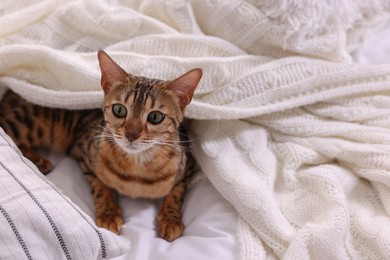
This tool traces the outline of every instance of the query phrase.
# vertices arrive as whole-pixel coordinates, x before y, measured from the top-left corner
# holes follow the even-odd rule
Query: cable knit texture
[[[194,153],[202,169],[216,188],[236,209],[240,216],[237,233],[240,244],[240,259],[247,259],[386,259],[390,254],[390,65],[353,65],[349,52],[366,35],[389,21],[389,1],[342,0],[310,1],[284,0],[275,1],[239,0],[177,0],[113,1],[108,0],[62,1],[15,0],[0,2],[0,74],[1,94],[8,86],[32,102],[49,106],[74,109],[99,107],[101,103],[100,75],[96,54],[97,50],[104,49],[126,70],[136,75],[165,79],[173,79],[193,67],[201,67],[205,74],[187,111],[187,116],[193,119]]]

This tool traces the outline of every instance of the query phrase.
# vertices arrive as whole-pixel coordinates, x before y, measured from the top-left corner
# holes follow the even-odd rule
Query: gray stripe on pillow
[[[50,224],[64,253],[66,257],[66,259],[72,259],[70,255],[69,251],[61,234],[58,228],[54,222],[50,215],[38,200],[32,193],[15,175],[5,166],[3,162],[0,161],[0,166],[9,173],[9,174],[21,187],[29,196],[34,202],[46,217]]]
[[[102,233],[93,225],[86,219],[85,215],[80,212],[74,205],[74,204],[69,201],[69,200],[65,198],[63,194],[59,193],[57,189],[49,182],[43,177],[41,172],[38,172],[39,175],[46,184],[48,185],[62,198],[82,217],[86,222],[96,233],[98,237],[100,244],[102,259],[106,259],[107,257],[107,252],[105,242]],[[23,157],[21,157],[22,160],[25,164],[26,165],[35,172],[35,170],[31,168],[31,165],[27,163]],[[119,244],[118,247],[120,248]]]
[[[81,216],[96,233],[100,242],[101,253],[101,257],[104,259],[108,258],[107,255],[107,251],[104,239],[102,233],[93,225],[86,219],[84,214],[83,214],[75,207],[73,203],[72,203],[67,199],[66,199],[62,193],[58,192],[57,188],[53,187],[53,185],[44,178],[41,172],[37,172],[35,168],[34,170],[28,162],[27,164],[25,157],[21,156],[20,153],[17,153],[24,164],[28,167],[35,173],[48,185],[62,198]],[[4,136],[4,132],[0,131],[0,134],[10,147],[14,147],[14,144],[9,143],[8,139]],[[117,244],[119,248],[121,247]]]
[[[19,232],[16,226],[7,212],[0,204],[0,211],[3,215],[6,220],[10,226],[14,234],[23,250],[28,260],[29,259],[33,259],[27,247],[27,246]]]

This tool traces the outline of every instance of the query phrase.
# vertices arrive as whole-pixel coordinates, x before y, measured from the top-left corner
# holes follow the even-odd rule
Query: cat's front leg
[[[162,202],[160,210],[157,217],[157,222],[158,232],[161,237],[168,241],[172,241],[181,236],[184,229],[184,225],[182,222],[182,209],[181,209],[186,186],[185,182],[180,182],[174,186],[169,194],[165,196]]]
[[[95,206],[95,210],[96,222],[97,226],[107,229],[117,234],[118,234],[123,223],[123,220],[121,210],[111,189],[99,180],[94,174],[90,173],[86,173],[86,176],[91,186],[92,190],[92,194]]]

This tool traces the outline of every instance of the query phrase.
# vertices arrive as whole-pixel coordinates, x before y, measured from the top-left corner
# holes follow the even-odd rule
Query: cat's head
[[[183,119],[186,106],[190,103],[195,89],[202,76],[202,69],[194,69],[186,73],[172,81],[166,81],[134,76],[126,72],[117,64],[103,51],[99,51],[98,56],[101,72],[101,83],[104,93],[103,109],[105,120],[105,127],[112,135],[116,143],[129,153],[136,154],[151,148],[155,145],[163,143],[168,144],[173,144],[179,140],[169,140],[177,133],[179,125]]]

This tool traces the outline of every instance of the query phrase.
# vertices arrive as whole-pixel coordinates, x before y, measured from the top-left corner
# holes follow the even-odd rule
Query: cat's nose
[[[134,141],[138,139],[140,137],[140,133],[135,131],[127,131],[125,135],[128,140],[130,141]]]

